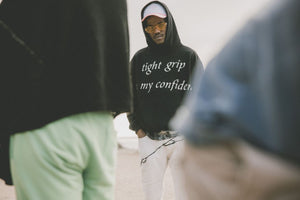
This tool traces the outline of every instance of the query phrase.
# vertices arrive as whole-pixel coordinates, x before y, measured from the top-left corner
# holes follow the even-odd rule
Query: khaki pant
[[[186,180],[186,187],[189,200],[300,200],[300,169],[282,160],[245,143],[240,141],[228,144],[222,143],[222,144],[197,147],[186,144],[183,163],[183,167]]]

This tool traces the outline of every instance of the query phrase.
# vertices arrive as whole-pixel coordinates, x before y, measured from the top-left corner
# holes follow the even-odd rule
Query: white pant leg
[[[183,171],[182,166],[182,159],[184,148],[184,141],[178,141],[179,140],[183,139],[184,138],[178,136],[173,140],[177,141],[174,145],[167,146],[168,150],[169,161],[168,163],[171,170],[172,178],[174,187],[175,195],[174,195],[176,200],[187,200],[187,197],[185,187]]]
[[[160,148],[158,151],[149,157],[148,157],[146,162],[141,165],[142,186],[143,186],[145,197],[146,200],[161,200],[163,191],[163,185],[164,175],[166,170],[167,164],[167,158],[166,153],[164,148]],[[150,139],[147,135],[144,137],[139,139],[139,150],[141,159],[144,158],[153,152],[158,147],[164,142],[162,141],[158,141]]]

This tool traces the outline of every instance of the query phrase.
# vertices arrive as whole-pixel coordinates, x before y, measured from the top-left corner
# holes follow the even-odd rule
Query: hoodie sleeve
[[[129,129],[130,129],[136,132],[140,129],[141,129],[140,125],[138,123],[137,117],[135,113],[133,112],[129,113],[127,113],[127,117],[129,121]]]
[[[195,83],[196,81],[192,79],[197,79],[201,78],[204,72],[204,68],[202,62],[199,57],[195,51],[193,51],[191,58],[191,75],[192,81],[191,79],[192,86],[195,86]],[[193,74],[197,74],[197,78],[195,75]]]
[[[134,68],[135,64],[134,57],[133,59],[130,63],[130,79],[132,84],[133,100],[133,111],[127,113],[127,117],[129,122],[129,129],[130,129],[136,132],[140,129],[141,129],[141,126],[139,120],[138,120],[139,118],[136,111],[137,111],[137,103],[138,103],[136,99],[136,86],[134,72]]]
[[[193,52],[192,57],[192,69],[193,71],[198,70],[200,70],[201,75],[202,74],[204,70],[204,68],[202,62],[196,52]],[[197,69],[198,68],[200,69]]]

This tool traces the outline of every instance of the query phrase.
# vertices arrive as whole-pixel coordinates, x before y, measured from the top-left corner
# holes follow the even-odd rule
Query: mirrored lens
[[[165,23],[160,23],[154,26],[147,26],[145,29],[146,32],[149,33],[153,33],[157,28],[161,30],[166,27],[167,23],[163,22]]]

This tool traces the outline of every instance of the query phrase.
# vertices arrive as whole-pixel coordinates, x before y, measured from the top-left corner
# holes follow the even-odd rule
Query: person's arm
[[[141,130],[141,128],[137,119],[136,113],[134,111],[129,113],[127,113],[127,117],[129,122],[129,128],[134,131],[137,132],[140,128]]]
[[[197,70],[199,71],[196,73],[200,73],[202,75],[204,71],[204,68],[201,60],[195,51],[192,55],[191,60],[191,72],[194,73],[195,73],[196,69]]]
[[[134,57],[133,59],[130,63],[130,79],[132,84],[133,102],[133,108],[132,112],[128,112],[127,115],[127,116],[129,123],[129,129],[134,130],[137,135],[140,139],[140,137],[144,137],[146,135],[144,131],[142,129],[139,121],[138,118],[136,110],[137,110],[137,104],[138,104],[136,96],[136,88],[135,86],[136,84],[134,72]]]

